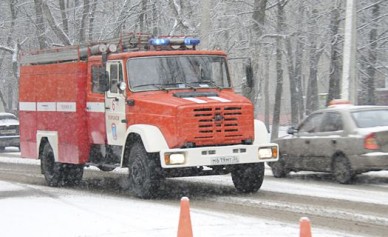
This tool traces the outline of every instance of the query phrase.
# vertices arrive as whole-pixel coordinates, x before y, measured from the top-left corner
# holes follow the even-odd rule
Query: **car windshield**
[[[352,116],[356,123],[357,127],[362,128],[374,127],[381,126],[388,126],[388,109],[377,109],[373,110],[366,110],[356,111],[352,112]]]
[[[230,87],[229,79],[226,64],[225,58],[218,56],[191,56],[173,55],[175,56],[151,57],[145,57],[129,59],[127,63],[127,69],[130,89],[133,91],[157,90],[164,89],[191,88],[221,88]]]

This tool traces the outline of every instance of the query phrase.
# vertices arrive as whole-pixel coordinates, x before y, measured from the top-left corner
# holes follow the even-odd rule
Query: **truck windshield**
[[[150,57],[132,58],[127,61],[127,68],[129,84],[129,88],[133,91],[137,91],[185,88],[223,88],[230,87],[229,79],[225,59],[219,56],[193,56],[173,55],[175,56]]]

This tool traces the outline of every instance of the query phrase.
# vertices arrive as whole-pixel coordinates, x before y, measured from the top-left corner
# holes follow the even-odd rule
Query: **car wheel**
[[[142,143],[138,141],[133,146],[130,151],[129,164],[129,182],[136,196],[140,198],[147,199],[154,197],[160,186],[161,180],[162,178],[159,171],[156,161],[151,155],[147,153]]]
[[[343,155],[339,155],[334,158],[332,166],[332,173],[336,181],[342,184],[347,184],[351,182],[353,177],[354,177],[349,160],[344,156]]]
[[[82,165],[70,164],[66,164],[64,168],[64,184],[67,185],[73,186],[75,185],[79,185],[82,179],[84,171],[84,166]]]
[[[260,188],[263,182],[264,176],[265,166],[264,168],[264,163],[255,163],[253,164],[249,164],[235,165],[231,173],[232,179],[233,182],[235,187],[239,192],[246,193],[250,193],[257,192]]]
[[[42,172],[48,185],[52,187],[58,187],[63,178],[63,167],[61,163],[55,162],[54,155],[53,151],[49,143],[45,143],[43,150],[40,154],[40,156]]]
[[[279,178],[284,178],[288,173],[285,167],[285,161],[281,154],[280,155],[279,160],[275,162],[270,162],[270,166],[274,177]]]

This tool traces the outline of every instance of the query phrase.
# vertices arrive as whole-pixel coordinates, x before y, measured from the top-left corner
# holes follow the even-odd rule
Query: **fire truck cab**
[[[21,152],[22,157],[41,159],[41,170],[49,186],[80,183],[85,166],[95,166],[104,171],[111,171],[118,167],[128,167],[128,177],[131,189],[139,198],[149,198],[155,195],[163,179],[173,177],[230,174],[236,189],[242,192],[256,192],[261,186],[264,176],[264,162],[278,160],[278,145],[269,142],[266,128],[262,122],[254,119],[253,107],[249,100],[233,91],[228,70],[226,54],[221,51],[195,50],[200,40],[190,37],[167,37],[155,38],[142,34],[129,34],[102,44],[84,47],[57,48],[23,55],[20,80],[19,101]]]

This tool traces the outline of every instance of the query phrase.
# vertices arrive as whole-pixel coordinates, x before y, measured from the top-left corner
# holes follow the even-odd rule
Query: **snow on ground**
[[[165,204],[154,203],[150,200],[141,200],[131,197],[121,197],[97,194],[90,192],[64,188],[52,188],[44,186],[38,186],[0,181],[0,210],[1,236],[68,236],[95,236],[99,237],[110,236],[118,237],[125,236],[153,236],[164,237],[177,235],[179,216],[179,200],[175,205],[170,201]],[[299,236],[299,224],[297,220],[301,217],[296,217],[296,223],[292,224],[250,217],[220,213],[191,208],[191,217],[194,236],[208,237],[213,236],[227,237],[242,236],[250,237],[257,236]],[[333,232],[313,227],[312,232],[314,237],[338,237],[351,236],[344,233]],[[0,161],[36,165],[40,164],[37,160],[23,159],[12,157],[0,157]],[[277,191],[285,191],[284,187],[279,186]],[[264,182],[264,189],[271,191],[271,187],[266,187]],[[292,188],[298,193],[303,191],[297,188]],[[312,187],[319,191],[319,187]]]
[[[80,194],[77,190],[59,189],[0,181],[0,210],[1,236],[67,236],[140,236],[156,236],[161,237],[166,236],[176,236],[179,218],[179,201],[175,206],[158,204],[153,203],[152,200],[145,201],[132,198],[104,196],[96,194],[86,193]],[[228,214],[223,214],[191,208],[191,217],[194,236],[275,236],[299,236],[299,223],[290,224]],[[346,234],[313,228],[313,236],[346,236]],[[32,190],[36,191],[34,195],[28,197],[22,193],[28,193]],[[5,198],[3,194],[8,194]]]

